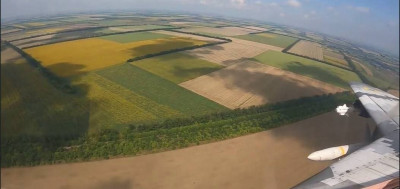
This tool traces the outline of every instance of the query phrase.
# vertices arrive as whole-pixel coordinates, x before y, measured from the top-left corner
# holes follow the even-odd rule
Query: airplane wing
[[[355,93],[369,114],[377,125],[377,130],[381,137],[368,145],[363,147],[343,158],[339,161],[334,163],[329,167],[325,169],[321,172],[296,186],[293,188],[361,188],[384,182],[385,181],[395,179],[399,177],[399,98],[380,90],[358,82],[352,82],[350,84]]]

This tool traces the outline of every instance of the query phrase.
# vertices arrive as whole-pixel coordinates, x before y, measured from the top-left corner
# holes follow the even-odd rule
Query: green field
[[[257,34],[252,34],[236,36],[234,37],[237,38],[252,41],[262,43],[279,47],[285,48],[295,42],[297,39],[295,38],[282,35],[270,33],[261,33]]]
[[[336,65],[343,68],[351,69],[348,65],[348,64],[345,60],[329,56],[324,56],[326,55],[322,56],[325,58],[323,60],[334,65]]]
[[[359,74],[363,75],[359,77],[364,77],[365,82],[368,84],[374,85],[379,88],[386,90],[390,88],[393,89],[398,89],[399,87],[399,82],[398,78],[394,74],[389,71],[382,69],[380,70],[369,64],[364,62],[360,64],[362,64],[368,69],[372,72],[372,75],[368,74],[366,70],[357,63],[353,61],[353,63],[352,64]]]
[[[344,88],[349,89],[349,85],[348,82],[353,81],[361,81],[359,77],[353,72],[346,70],[333,66],[312,60],[297,56],[280,52],[272,51],[268,51],[259,55],[254,58],[255,60],[265,64],[306,76],[325,82]]]
[[[171,37],[171,36],[163,34],[154,33],[150,32],[134,32],[132,33],[120,34],[104,36],[99,38],[113,41],[121,43],[127,43],[154,39],[167,38]]]
[[[98,71],[97,73],[106,78],[130,90],[139,95],[144,96],[158,103],[169,107],[187,115],[198,115],[222,110],[226,110],[226,108],[214,102],[185,89],[174,83],[159,77],[130,64],[123,64],[110,67],[106,69]]]
[[[217,70],[223,67],[219,65],[200,59],[194,57],[186,54],[178,53],[173,53],[171,54],[164,55],[133,62],[132,64],[145,70],[175,83],[180,83],[200,76]]]
[[[7,133],[8,136],[26,134],[33,136],[76,135],[95,132],[100,129],[113,128],[134,123],[142,123],[155,121],[184,116],[184,114],[167,106],[158,103],[146,97],[137,94],[129,90],[94,73],[90,73],[77,77],[72,78],[72,85],[76,87],[81,91],[77,94],[67,94],[60,91],[53,87],[46,78],[42,76],[40,72],[30,65],[23,59],[19,59],[18,61],[6,64],[2,64],[1,75],[1,117],[1,133]]]
[[[81,96],[70,95],[62,92],[50,84],[46,78],[42,76],[40,72],[30,65],[22,58],[17,60],[1,65],[1,135],[13,136],[18,135],[43,136],[68,135],[75,135],[86,132],[88,128],[88,118],[89,114],[86,107],[89,107],[89,101]]]

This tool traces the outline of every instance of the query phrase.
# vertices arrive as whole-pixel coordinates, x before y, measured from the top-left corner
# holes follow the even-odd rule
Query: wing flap
[[[369,114],[376,123],[380,132],[384,135],[388,134],[393,131],[399,129],[399,109],[398,111],[399,103],[399,99],[396,97],[390,94],[380,90],[358,82],[351,82],[350,85]]]

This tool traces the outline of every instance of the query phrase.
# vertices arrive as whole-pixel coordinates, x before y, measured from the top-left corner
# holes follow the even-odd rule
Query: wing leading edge
[[[370,144],[350,154],[339,161],[334,163],[329,167],[325,169],[321,172],[293,188],[362,188],[393,179],[399,178],[399,98],[375,88],[369,86],[362,83],[352,82],[350,85],[359,99],[374,121],[376,122],[378,130],[383,136]]]

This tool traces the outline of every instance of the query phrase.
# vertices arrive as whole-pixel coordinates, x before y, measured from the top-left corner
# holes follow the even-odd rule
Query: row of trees
[[[8,46],[12,48],[17,52],[24,58],[25,58],[28,63],[34,67],[46,78],[47,78],[50,83],[56,88],[64,92],[69,94],[73,94],[77,92],[77,89],[71,86],[69,81],[68,80],[58,76],[46,68],[41,65],[38,61],[31,56],[12,44],[7,41],[3,42]]]
[[[131,62],[140,60],[153,57],[167,54],[172,53],[178,52],[186,50],[190,50],[203,47],[211,46],[220,44],[227,43],[227,41],[223,41],[219,42],[209,43],[201,45],[196,45],[187,47],[179,48],[163,51],[156,53],[147,54],[142,56],[140,56],[133,58],[127,60],[127,62]]]
[[[198,144],[235,137],[273,128],[317,115],[334,109],[338,104],[354,102],[354,96],[347,92],[330,95],[324,95],[298,99],[274,104],[214,113],[200,116],[166,120],[161,122],[136,125],[128,125],[119,130],[111,129],[107,129],[94,133],[81,136],[72,136],[67,135],[57,136],[34,137],[30,136],[6,137],[2,137],[1,148],[1,157],[2,167],[19,166],[29,166],[43,164],[49,164],[65,162],[73,162],[85,160],[106,159],[111,157],[141,154],[185,147]]]

